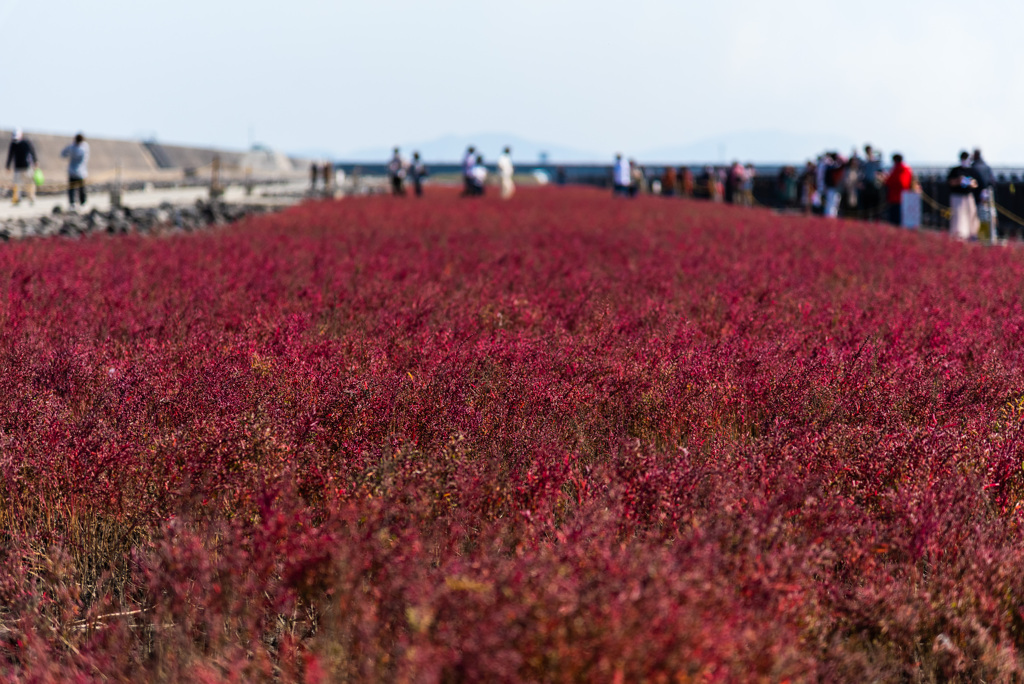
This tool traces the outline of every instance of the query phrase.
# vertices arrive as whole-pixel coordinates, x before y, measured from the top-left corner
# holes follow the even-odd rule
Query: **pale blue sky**
[[[161,141],[245,147],[251,139],[288,151],[323,149],[337,154],[404,141],[499,131],[610,156],[615,150],[634,153],[747,131],[768,130],[834,135],[842,140],[870,141],[919,161],[951,162],[961,147],[983,145],[991,161],[1024,164],[1024,91],[1020,87],[1024,55],[1017,36],[1024,25],[1024,4],[1018,1],[874,0],[843,4],[818,0],[672,2],[665,0],[518,0],[514,2],[394,0],[359,2],[232,0],[98,0],[94,2],[0,0],[0,31],[5,70],[0,89],[0,126],[107,136],[157,136]]]

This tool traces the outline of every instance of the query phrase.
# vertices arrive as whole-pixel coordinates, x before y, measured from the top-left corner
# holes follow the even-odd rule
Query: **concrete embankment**
[[[90,150],[89,183],[102,183],[113,180],[119,175],[122,180],[174,181],[210,176],[216,157],[220,174],[225,178],[238,178],[275,179],[305,177],[308,172],[309,160],[295,158],[264,148],[255,148],[249,151],[237,151],[164,144],[152,141],[139,141],[97,138],[86,135]],[[73,135],[58,135],[26,131],[24,136],[32,142],[37,154],[39,166],[47,177],[47,185],[66,181],[67,160],[60,156],[61,151],[72,142]],[[11,137],[11,130],[0,130],[0,138],[6,158],[6,146]],[[9,182],[9,176],[2,183]]]

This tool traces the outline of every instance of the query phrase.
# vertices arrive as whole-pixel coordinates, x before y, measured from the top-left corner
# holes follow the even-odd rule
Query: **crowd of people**
[[[409,161],[401,153],[400,148],[395,147],[387,166],[387,174],[392,196],[406,196],[406,181],[412,182],[415,196],[419,197],[423,196],[423,183],[430,173],[417,150]],[[470,144],[464,154],[461,164],[464,197],[479,197],[485,195],[488,182],[492,175],[485,163],[482,155],[477,152],[476,147]],[[515,193],[514,175],[515,171],[511,156],[511,147],[505,147],[496,164],[496,175],[500,191],[500,196],[504,199],[510,199]]]
[[[904,193],[910,193],[918,202],[922,196],[921,186],[912,169],[900,153],[892,154],[889,167],[884,164],[882,154],[866,144],[862,154],[856,149],[847,157],[834,150],[825,152],[799,170],[793,166],[781,167],[776,181],[774,203],[787,208],[834,218],[840,215],[868,220],[886,220],[896,226],[904,225]],[[617,154],[612,169],[613,195],[632,197],[646,191],[665,196],[702,197],[718,202],[749,206],[756,202],[753,191],[757,171],[753,165],[736,162],[724,167],[705,166],[696,179],[690,167],[665,167],[658,178],[648,179],[645,170],[634,161]],[[959,164],[948,171],[947,179],[951,197],[949,210],[951,235],[961,239],[977,239],[984,225],[994,230],[997,213],[994,198],[994,175],[977,148],[972,154],[961,152]]]
[[[41,186],[45,180],[34,145],[23,133],[22,129],[15,129],[12,134],[5,166],[5,170],[13,172],[12,204],[20,204],[22,189],[30,204],[34,204],[37,187]],[[68,159],[67,173],[68,177],[68,185],[67,189],[70,208],[74,210],[77,198],[79,206],[84,206],[86,199],[86,188],[85,183],[88,173],[89,146],[83,134],[79,133],[61,152],[61,157]]]
[[[920,184],[901,154],[892,154],[890,167],[885,168],[881,153],[866,144],[861,155],[856,149],[847,157],[836,151],[825,152],[799,170],[793,166],[781,167],[776,184],[776,202],[782,206],[835,219],[841,214],[868,220],[886,219],[894,225],[903,225],[904,193],[922,194]],[[612,170],[613,195],[631,197],[647,191],[666,196],[705,197],[715,201],[747,206],[754,205],[755,166],[736,162],[724,167],[705,166],[697,178],[690,166],[665,167],[659,177],[651,179],[636,161],[617,153]],[[995,177],[978,148],[973,153],[961,152],[959,164],[949,169],[946,179],[950,196],[950,233],[959,239],[977,239],[984,225],[994,232],[997,213],[994,194]],[[19,128],[11,136],[5,169],[13,172],[12,202],[17,205],[23,196],[34,205],[37,187],[45,181],[34,145]],[[422,197],[429,171],[417,151],[408,161],[397,146],[386,168],[392,195],[405,196],[407,182],[411,182],[415,196]],[[85,204],[89,146],[81,132],[60,153],[67,160],[68,198],[71,208]],[[484,195],[492,174],[473,145],[468,146],[462,160],[463,197],[478,197]],[[514,173],[510,147],[505,147],[494,168],[501,197],[508,200],[515,194]],[[315,190],[321,178],[325,191],[332,186],[334,169],[331,163],[311,165],[311,182]]]
[[[951,207],[950,230],[953,236],[962,239],[978,239],[981,226],[986,224],[992,231],[996,221],[996,211],[994,193],[994,176],[991,169],[983,159],[980,150],[975,150],[972,156],[966,150],[960,153],[960,165],[951,168],[947,176],[947,182],[949,186]]]
[[[406,190],[405,185],[407,180],[412,183],[415,196],[419,197],[423,196],[423,181],[429,174],[427,167],[421,160],[419,152],[415,152],[411,160],[407,160],[402,155],[399,147],[394,147],[392,158],[388,161],[387,172],[392,194],[396,196],[406,196]]]
[[[318,189],[318,183],[322,183],[322,191],[328,194],[333,190],[335,181],[335,169],[334,164],[328,161],[322,163],[313,161],[310,166],[311,191],[315,193]]]
[[[809,161],[803,173],[798,178],[791,166],[780,172],[779,185],[790,199],[794,196],[793,185],[799,188],[799,204],[808,212],[817,210],[827,217],[836,218],[840,213],[870,220],[884,217],[894,225],[902,225],[906,222],[903,214],[905,193],[910,193],[917,202],[922,195],[922,188],[912,169],[900,154],[892,154],[892,165],[886,170],[880,154],[867,145],[862,158],[856,151],[846,158],[834,151],[821,155],[815,163]],[[978,148],[972,154],[962,151],[959,164],[949,170],[947,177],[950,194],[950,233],[961,239],[977,239],[983,222],[991,227],[995,224],[994,175]]]
[[[469,145],[462,159],[463,191],[463,196],[470,197],[479,197],[485,194],[490,174],[482,155],[478,154],[474,146]],[[499,157],[496,166],[497,178],[500,190],[500,194],[503,199],[510,199],[515,191],[514,179],[514,165],[511,159],[511,148],[506,146]]]

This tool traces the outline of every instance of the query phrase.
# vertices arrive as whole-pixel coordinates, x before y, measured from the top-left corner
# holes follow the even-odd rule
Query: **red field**
[[[653,198],[622,202],[586,189],[522,191],[510,204],[439,193],[422,201],[373,198],[311,204],[205,234],[24,242],[0,247],[0,678],[35,682],[112,680],[277,681],[1003,681],[1024,676],[1024,441],[1024,252],[954,243],[939,235]]]

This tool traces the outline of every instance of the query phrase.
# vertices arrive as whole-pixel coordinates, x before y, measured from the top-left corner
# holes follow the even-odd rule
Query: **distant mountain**
[[[801,163],[829,149],[848,154],[854,145],[860,149],[864,143],[848,136],[826,133],[796,133],[779,130],[738,131],[706,138],[688,143],[661,146],[640,151],[622,150],[625,155],[646,164],[669,163],[724,163],[734,161],[761,163]],[[543,152],[550,163],[611,163],[611,155],[531,140],[507,133],[480,133],[472,135],[448,135],[428,141],[401,141],[396,143],[407,157],[417,150],[426,162],[454,162],[460,159],[468,145],[473,144],[487,161],[494,161],[506,145],[511,146],[513,160],[520,165],[538,163]],[[394,146],[373,146],[354,149],[342,154],[331,154],[321,150],[292,151],[292,156],[366,162],[383,162],[390,158]]]
[[[482,133],[471,135],[450,135],[424,142],[411,142],[407,141],[396,143],[407,157],[417,150],[426,162],[453,162],[461,159],[468,145],[473,144],[486,161],[494,161],[506,145],[512,147],[512,159],[519,164],[539,163],[542,153],[546,153],[548,162],[591,162],[601,160],[603,155],[559,145],[534,141],[505,133]],[[339,157],[343,159],[353,161],[383,161],[391,157],[393,146],[379,146],[356,149]]]
[[[686,144],[660,147],[649,149],[632,156],[645,163],[663,162],[722,163],[734,161],[761,163],[799,163],[815,157],[823,151],[834,150],[847,155],[853,147],[862,147],[864,143],[843,135],[820,133],[797,133],[775,130],[763,130],[732,133],[708,138]]]
[[[314,161],[322,161],[336,159],[337,155],[331,151],[321,148],[305,148],[303,149],[297,149],[288,151],[288,156],[295,159]]]

